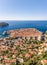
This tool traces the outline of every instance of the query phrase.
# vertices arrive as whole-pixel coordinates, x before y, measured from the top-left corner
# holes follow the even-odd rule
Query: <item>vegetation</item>
[[[0,27],[8,26],[9,24],[5,22],[1,22],[0,25]]]
[[[47,60],[47,45],[46,45],[47,37],[46,36],[47,36],[47,32],[44,34],[44,39],[45,39],[45,41],[42,41],[41,40],[40,41],[35,39],[32,39],[32,38],[28,39],[25,37],[25,39],[20,38],[20,41],[19,38],[18,39],[14,39],[14,38],[9,38],[9,40],[7,41],[7,40],[5,41],[5,46],[7,46],[8,48],[7,51],[0,50],[2,51],[2,53],[0,53],[0,55],[2,55],[4,57],[4,56],[7,56],[7,57],[10,60],[16,59],[16,61],[14,63],[10,63],[10,65],[44,65],[41,63],[41,60]],[[0,61],[0,64],[1,62],[3,63],[4,58],[2,59],[2,56]],[[6,45],[6,42],[7,42],[7,45]],[[12,41],[14,41],[13,43]],[[45,48],[46,48],[46,51]],[[19,58],[17,59],[17,58]],[[9,42],[8,41],[9,41]],[[44,43],[45,43],[45,44]],[[20,60],[19,60],[20,59]]]

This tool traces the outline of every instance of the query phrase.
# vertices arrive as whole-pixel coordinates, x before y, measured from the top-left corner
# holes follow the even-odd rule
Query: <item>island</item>
[[[7,33],[11,34],[9,36],[4,38],[0,38],[0,65],[47,65],[47,31],[44,33],[41,32],[34,28],[26,28],[26,29],[12,30],[7,31]]]
[[[0,22],[0,27],[10,26],[9,25],[9,24],[5,22]]]

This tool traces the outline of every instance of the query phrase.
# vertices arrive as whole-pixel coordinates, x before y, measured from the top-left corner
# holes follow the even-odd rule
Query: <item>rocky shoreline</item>
[[[38,36],[42,36],[43,33],[40,31],[34,28],[26,28],[24,29],[11,30],[5,31],[1,34],[4,35],[8,35],[9,33],[10,37],[28,37],[35,36],[33,37]]]
[[[0,27],[10,26],[9,25],[9,24],[5,22],[0,22]]]

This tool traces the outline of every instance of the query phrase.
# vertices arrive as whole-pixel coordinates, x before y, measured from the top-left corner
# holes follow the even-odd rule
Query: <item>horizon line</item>
[[[47,21],[47,20],[11,20],[7,19],[9,20],[0,20],[1,21]]]

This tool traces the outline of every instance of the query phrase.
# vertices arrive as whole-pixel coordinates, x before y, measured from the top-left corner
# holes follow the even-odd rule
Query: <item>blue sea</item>
[[[0,26],[0,37],[1,35],[4,31],[10,30],[13,30],[23,28],[35,28],[42,32],[45,32],[47,29],[47,21],[10,21],[6,20],[8,21],[0,21],[1,22],[5,22],[9,23],[9,26],[3,27],[1,28]]]

